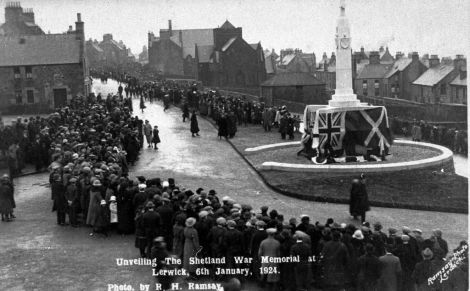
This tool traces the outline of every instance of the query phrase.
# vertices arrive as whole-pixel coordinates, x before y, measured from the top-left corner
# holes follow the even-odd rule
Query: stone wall
[[[85,78],[81,64],[75,64],[32,66],[32,73],[31,78],[26,78],[26,67],[19,67],[20,71],[20,78],[15,78],[13,67],[6,67],[0,68],[0,79],[2,83],[0,87],[0,109],[4,114],[13,113],[35,111],[47,111],[47,109],[54,108],[54,102],[53,89],[66,89],[67,95],[67,101],[77,94],[85,95]],[[34,100],[28,100],[27,91],[32,89],[34,93]],[[17,101],[17,93],[22,95],[21,104]]]

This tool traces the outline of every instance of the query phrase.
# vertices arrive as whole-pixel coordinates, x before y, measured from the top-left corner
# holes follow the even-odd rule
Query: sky
[[[313,51],[319,59],[325,51],[329,56],[335,49],[334,39],[336,20],[339,15],[339,0],[150,0],[23,0],[20,5],[24,8],[33,8],[37,24],[46,32],[57,33],[65,32],[76,20],[76,14],[81,12],[85,27],[86,38],[101,40],[104,33],[112,33],[115,40],[121,40],[136,53],[140,53],[143,46],[147,44],[147,32],[152,31],[158,36],[159,29],[168,29],[168,19],[172,20],[173,29],[215,28],[222,25],[227,19],[235,26],[243,28],[243,38],[249,43],[260,42],[265,49],[299,48],[308,53]],[[414,51],[442,56],[454,56],[458,54],[466,54],[470,45],[470,0],[346,0],[346,14],[351,25],[352,45],[353,50],[359,50],[362,45],[367,50],[377,50],[381,46],[388,46],[393,56],[397,50],[406,53]],[[5,7],[7,0],[0,0],[1,7]],[[4,13],[0,14],[0,23],[4,21]]]

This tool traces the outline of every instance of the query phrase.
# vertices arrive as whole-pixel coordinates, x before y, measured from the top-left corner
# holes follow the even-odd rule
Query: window
[[[20,69],[19,67],[15,67],[13,68],[14,72],[14,77],[15,79],[19,79],[21,78]]]
[[[363,80],[362,89],[363,87],[363,95],[366,96],[368,95],[367,92],[368,87],[367,80]]]
[[[32,67],[28,66],[26,67],[25,68],[26,78],[31,79],[32,77]]]
[[[15,92],[16,102],[16,104],[20,104],[24,103],[22,101],[23,97],[22,96],[22,92],[19,90]]]
[[[27,102],[30,103],[34,103],[34,90],[27,90]]]
[[[395,93],[395,86],[393,83],[391,86],[391,93]]]
[[[379,96],[379,92],[380,94],[379,90],[380,86],[379,87],[379,82],[380,81],[376,80],[374,82],[374,94],[375,96]]]
[[[441,95],[445,95],[446,93],[446,84],[441,84],[440,87],[440,93]]]

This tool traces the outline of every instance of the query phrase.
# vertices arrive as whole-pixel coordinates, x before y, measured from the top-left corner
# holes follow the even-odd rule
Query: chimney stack
[[[466,67],[466,59],[462,56],[464,55],[456,55],[456,58],[453,60],[454,66],[455,69],[461,72],[465,70],[463,70],[461,69]]]
[[[401,52],[400,51],[396,52],[396,54],[395,59],[398,60],[403,57],[404,54]]]
[[[379,53],[385,52],[384,51],[384,47],[382,46],[381,45],[379,49]]]
[[[369,60],[369,64],[380,64],[380,55],[378,51],[372,51],[371,53],[370,51]]]
[[[440,59],[439,61],[438,55],[431,55],[429,59],[429,67],[432,68],[436,67],[440,65]]]
[[[419,61],[419,56],[418,52],[412,52],[412,61]]]
[[[172,23],[171,18],[169,21],[168,19],[168,25],[169,35],[171,38],[172,34]]]

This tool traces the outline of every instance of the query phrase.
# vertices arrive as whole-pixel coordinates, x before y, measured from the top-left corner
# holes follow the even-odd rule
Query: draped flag
[[[355,149],[362,147],[368,152],[376,155],[387,154],[390,147],[393,141],[391,136],[386,108],[382,106],[363,106],[365,107],[345,108],[325,108],[317,110],[313,130],[313,142],[312,146],[324,151],[326,146],[330,146],[338,154],[343,154],[344,149],[349,154],[354,154]]]

